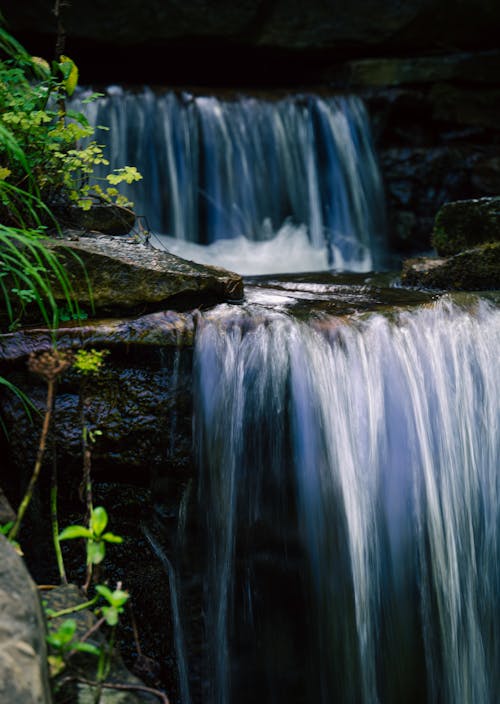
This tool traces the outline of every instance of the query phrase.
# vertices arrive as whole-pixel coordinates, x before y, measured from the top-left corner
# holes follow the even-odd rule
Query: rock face
[[[482,243],[496,242],[500,240],[500,197],[493,197],[445,203],[436,216],[432,239],[432,243],[439,255],[447,256],[457,254],[463,250]]]
[[[194,328],[194,318],[163,311],[131,321],[104,321],[82,326],[70,325],[57,333],[58,349],[95,348],[110,350],[101,374],[86,385],[73,369],[66,373],[59,383],[54,410],[54,423],[58,460],[68,475],[79,476],[81,469],[81,400],[85,398],[85,420],[91,432],[98,431],[92,448],[93,464],[97,473],[120,471],[124,480],[128,475],[135,481],[147,483],[159,472],[168,470],[173,475],[184,477],[190,473],[191,449],[191,422],[192,351],[190,347]],[[26,443],[25,437],[38,437],[46,395],[46,387],[42,380],[26,371],[27,354],[49,350],[52,343],[50,332],[34,330],[3,336],[0,351],[2,373],[9,373],[9,379],[26,391],[41,414],[36,416],[35,429],[18,399],[8,392],[1,396],[2,416],[9,433],[9,455],[17,474],[34,465],[36,443]]]
[[[202,37],[254,45],[292,49],[343,49],[347,47],[368,48],[387,45],[406,50],[427,47],[481,45],[494,44],[500,16],[499,4],[494,0],[465,0],[459,3],[450,3],[445,0],[413,0],[403,3],[396,0],[359,0],[349,3],[341,1],[326,3],[320,0],[304,3],[297,0],[238,0],[232,3],[219,0],[210,3],[205,0],[123,0],[118,16],[112,4],[92,0],[84,4],[75,1],[65,11],[65,22],[68,35],[107,43],[133,45],[159,44],[174,40],[188,41]],[[28,6],[12,3],[4,11],[14,31],[52,34],[55,30],[51,0],[33,0]]]
[[[446,202],[495,196],[500,192],[500,124],[497,113],[498,97],[494,96],[498,88],[479,80],[475,85],[468,83],[467,91],[451,83],[433,81],[398,86],[391,89],[376,87],[359,89],[367,103],[372,120],[375,142],[385,186],[388,213],[390,241],[395,250],[415,254],[431,249],[431,236],[435,214]],[[430,70],[430,61],[420,67],[423,72]],[[440,69],[437,60],[435,67],[437,73]]]
[[[47,241],[47,243],[60,257],[70,277],[78,302],[82,305],[94,305],[96,310],[122,310],[157,308],[172,300],[189,302],[190,307],[227,300],[240,300],[243,296],[243,284],[240,276],[219,268],[197,264],[160,250],[140,244],[132,244],[124,240],[102,236]],[[82,264],[85,269],[88,283],[82,273]],[[92,292],[90,296],[89,285]]]
[[[3,536],[0,537],[0,702],[22,704],[48,704],[52,703],[47,668],[47,654],[45,642],[45,627],[37,590],[22,560]]]

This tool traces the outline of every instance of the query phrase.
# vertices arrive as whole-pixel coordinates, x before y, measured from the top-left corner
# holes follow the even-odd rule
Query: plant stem
[[[46,409],[40,438],[35,465],[29,484],[18,510],[16,519],[8,535],[10,542],[16,538],[22,522],[25,513],[31,501],[34,489],[41,470],[51,420],[54,398],[55,379],[52,379],[47,381],[47,392]]]
[[[51,516],[52,534],[57,563],[59,572],[60,580],[62,584],[67,584],[68,582],[65,570],[63,557],[59,539],[59,529],[57,503],[58,494],[57,471],[57,456],[55,447],[54,446],[53,455],[50,496]]]
[[[89,608],[97,603],[99,596],[97,595],[92,599],[73,607],[69,607],[65,609],[50,614],[47,617],[49,620],[73,613]]]

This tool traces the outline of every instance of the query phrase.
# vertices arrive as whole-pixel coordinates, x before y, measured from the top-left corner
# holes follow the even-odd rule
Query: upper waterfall
[[[168,93],[158,94],[147,88],[137,94],[114,87],[100,99],[87,105],[81,102],[85,94],[74,100],[73,107],[84,112],[92,124],[111,127],[110,131],[101,133],[112,168],[134,163],[144,178],[128,192],[138,215],[146,216],[150,228],[157,234],[169,236],[167,247],[176,253],[204,260],[200,245],[218,248],[212,262],[225,264],[226,251],[233,252],[236,239],[240,257],[252,258],[266,246],[273,263],[259,263],[251,271],[232,266],[241,273],[334,268],[338,270],[368,271],[379,266],[383,257],[385,225],[383,188],[372,143],[369,122],[363,102],[356,96],[319,97],[312,95],[288,96],[276,101],[246,97],[223,100],[218,97]],[[276,241],[275,249],[269,247],[269,241]]]

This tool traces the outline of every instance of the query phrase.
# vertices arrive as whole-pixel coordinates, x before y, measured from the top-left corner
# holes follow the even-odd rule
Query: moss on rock
[[[489,242],[496,242],[500,240],[500,197],[487,197],[483,198],[445,203],[436,215],[432,239],[432,243],[439,255],[444,256],[454,255],[476,245]]]
[[[403,263],[402,276],[402,282],[406,285],[447,290],[485,290],[500,289],[500,242],[484,244],[445,259],[425,258],[409,259]]]

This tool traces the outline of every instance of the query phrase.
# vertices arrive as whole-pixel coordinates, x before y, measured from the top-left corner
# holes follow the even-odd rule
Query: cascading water
[[[200,467],[199,508],[206,516],[206,586],[207,690],[201,699],[210,704],[333,702],[359,704],[441,703],[446,704],[491,704],[500,701],[500,571],[500,444],[500,311],[481,301],[472,312],[445,301],[387,318],[377,314],[359,320],[322,319],[306,324],[277,313],[258,317],[244,311],[227,322],[201,320],[196,337],[195,374],[195,427]]]
[[[383,190],[371,140],[369,124],[362,100],[356,97],[292,96],[276,101],[244,97],[232,100],[172,93],[158,95],[149,90],[134,94],[110,87],[106,96],[87,106],[81,102],[85,94],[74,100],[72,107],[86,113],[91,123],[112,128],[99,137],[107,146],[112,169],[134,163],[144,177],[126,194],[134,201],[137,214],[146,216],[150,227],[163,237],[154,239],[180,255],[227,266],[245,274],[329,268],[367,271],[382,265],[385,231]]]

